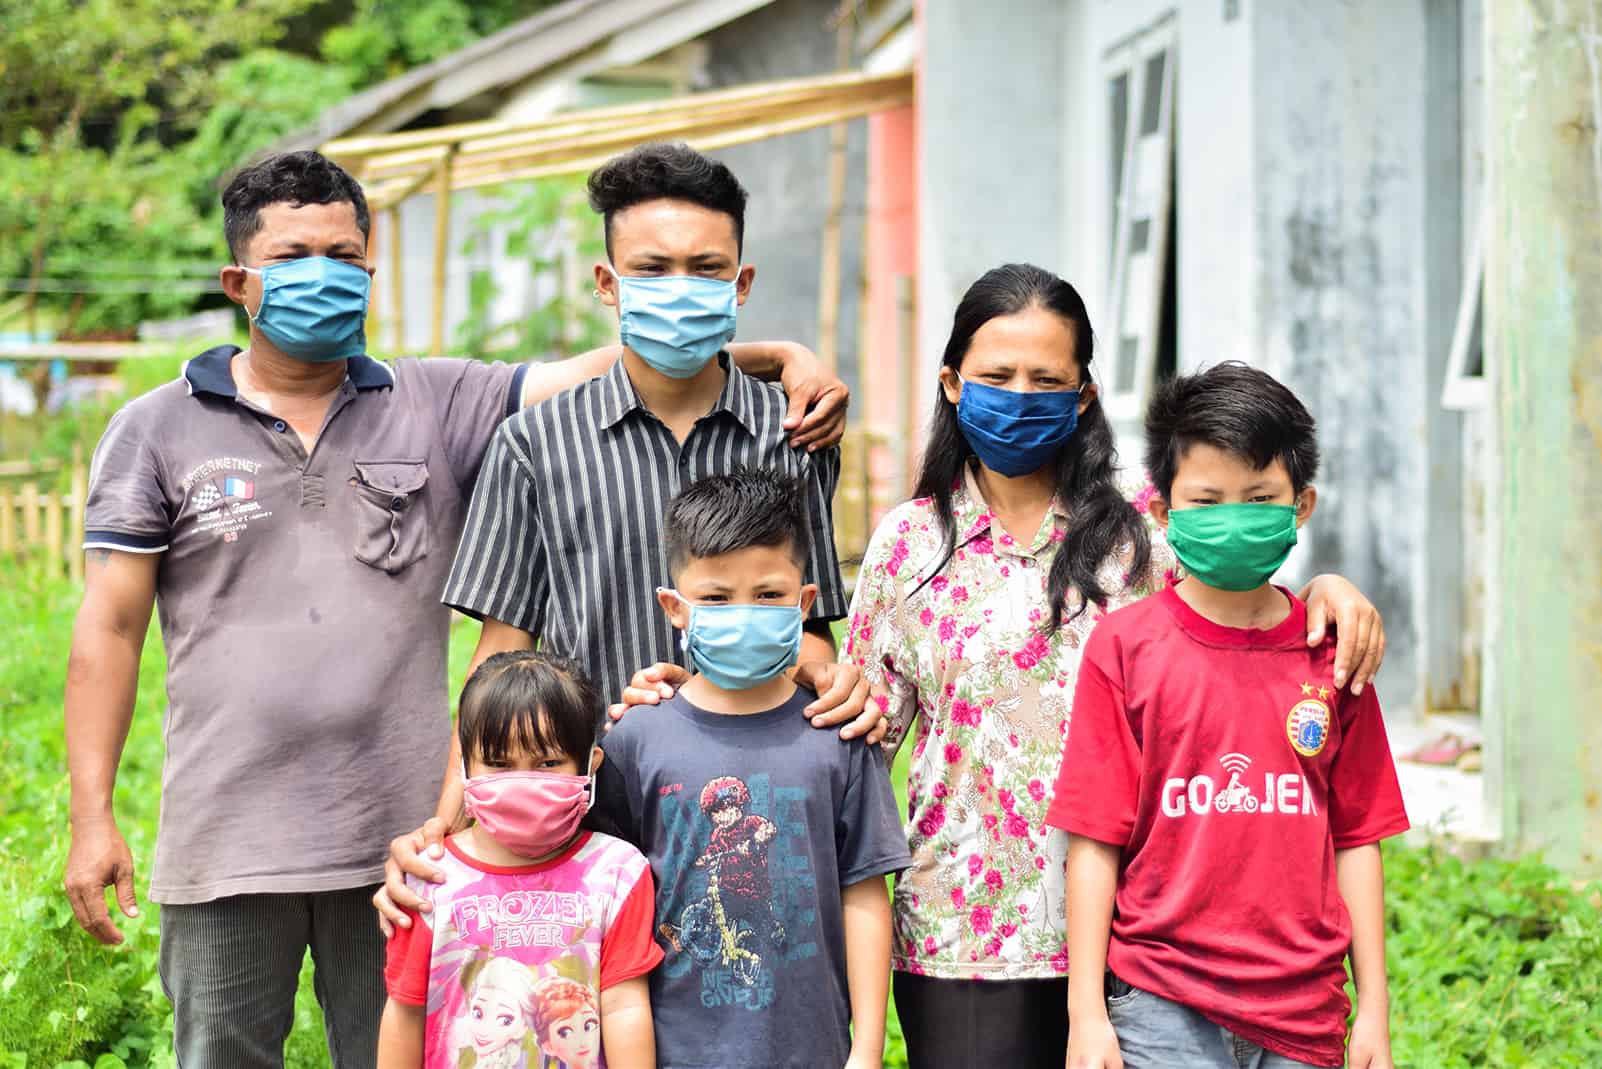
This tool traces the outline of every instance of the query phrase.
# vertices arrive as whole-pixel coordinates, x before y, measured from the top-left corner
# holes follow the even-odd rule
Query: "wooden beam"
[[[405,315],[404,256],[400,210],[398,205],[389,208],[384,212],[390,233],[389,250],[390,313],[392,329],[392,351],[397,357],[405,353]]]
[[[435,185],[435,215],[433,261],[433,295],[430,356],[442,356],[444,352],[445,310],[449,249],[453,156],[448,154],[439,162]]]
[[[824,365],[832,371],[838,366],[839,311],[841,300],[841,221],[846,182],[848,124],[840,120],[829,127],[829,161],[826,192],[826,207],[820,259],[817,352]],[[836,29],[836,65],[843,68],[849,65],[851,46],[850,20],[841,12]]]

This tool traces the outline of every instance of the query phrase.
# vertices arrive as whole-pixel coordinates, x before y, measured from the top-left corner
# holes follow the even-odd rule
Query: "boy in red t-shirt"
[[[1354,1069],[1390,1068],[1380,841],[1408,826],[1375,692],[1333,685],[1334,642],[1308,649],[1305,604],[1270,582],[1314,508],[1318,454],[1312,418],[1292,393],[1269,376],[1239,363],[1228,363],[1160,386],[1146,416],[1147,466],[1160,496],[1150,506],[1188,576],[1160,594],[1102,618],[1085,647],[1064,756],[1046,822],[1069,832],[1067,911],[1070,959],[1069,1068],[1341,1066],[1346,1049],[1345,958],[1350,955],[1359,1000],[1348,1053]]]

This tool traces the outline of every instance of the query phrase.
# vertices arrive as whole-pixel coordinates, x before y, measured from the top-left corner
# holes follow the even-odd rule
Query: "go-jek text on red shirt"
[[[1308,649],[1305,605],[1287,592],[1292,612],[1269,630],[1241,630],[1213,623],[1192,610],[1171,586],[1157,595],[1108,615],[1096,625],[1084,653],[1065,750],[1046,823],[1123,849],[1107,964],[1123,981],[1189,1007],[1254,1044],[1313,1065],[1341,1066],[1349,1004],[1344,988],[1352,925],[1336,881],[1334,851],[1369,844],[1407,830],[1408,824],[1377,698],[1371,686],[1358,697],[1333,685],[1334,641]]]

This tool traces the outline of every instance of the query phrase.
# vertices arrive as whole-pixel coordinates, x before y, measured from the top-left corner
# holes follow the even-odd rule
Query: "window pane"
[[[1158,52],[1147,59],[1145,66],[1145,79],[1140,134],[1145,135],[1156,133],[1160,124],[1164,70],[1167,58],[1166,52]]]
[[[1113,262],[1116,256],[1116,242],[1121,221],[1120,202],[1126,148],[1128,138],[1129,74],[1125,71],[1109,81],[1109,182],[1110,228],[1109,271],[1113,270]]]

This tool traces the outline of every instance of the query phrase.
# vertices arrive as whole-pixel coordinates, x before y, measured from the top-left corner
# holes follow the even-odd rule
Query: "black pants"
[[[292,1028],[299,975],[308,947],[313,955],[315,993],[324,1012],[326,1035],[333,1069],[372,1069],[376,1062],[378,1028],[386,996],[383,982],[384,944],[370,903],[375,887],[305,894],[246,894],[193,905],[168,905],[161,908],[159,974],[174,1009],[175,1049],[179,1069],[282,1069],[284,1044]]]
[[[1060,1069],[1064,1065],[1068,1032],[1067,1005],[1068,980],[978,981],[936,979],[899,971],[892,974],[896,1009],[905,1035],[910,1069]]]

